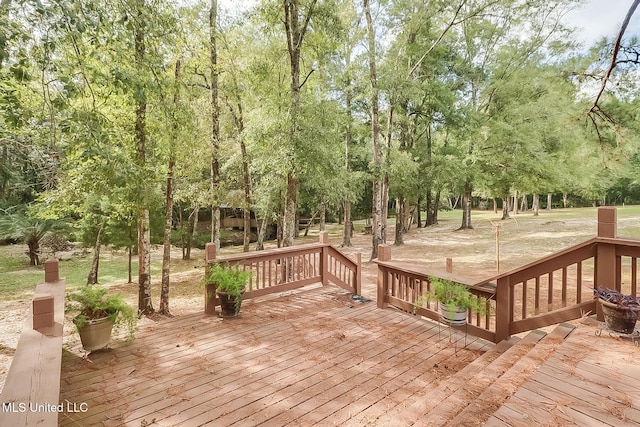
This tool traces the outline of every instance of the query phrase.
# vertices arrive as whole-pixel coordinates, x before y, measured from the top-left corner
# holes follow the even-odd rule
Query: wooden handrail
[[[208,244],[205,251],[207,264],[218,262],[241,265],[245,269],[253,272],[249,289],[242,298],[252,298],[268,294],[288,291],[315,283],[321,283],[326,286],[329,280],[355,294],[359,294],[361,290],[361,263],[359,253],[355,261],[343,254],[329,243],[327,232],[320,232],[319,242],[248,253],[249,252],[217,258],[214,244]],[[217,306],[218,300],[214,299],[213,304]],[[208,304],[209,310],[213,307]]]
[[[578,318],[589,312],[594,313],[602,320],[600,307],[593,298],[590,289],[599,286],[613,288],[638,296],[638,259],[640,255],[640,239],[624,238],[617,237],[615,208],[605,207],[598,210],[598,236],[530,263],[484,280],[476,281],[441,271],[425,271],[425,268],[405,263],[391,262],[390,247],[382,244],[379,250],[384,260],[377,260],[378,268],[378,307],[384,308],[388,305],[407,311],[413,311],[414,302],[405,298],[415,298],[414,281],[420,284],[432,276],[443,278],[467,285],[474,294],[494,301],[493,321],[487,321],[483,327],[471,326],[468,332],[496,342],[508,339],[510,335]],[[437,312],[427,308],[417,310],[418,314],[438,320]]]
[[[41,295],[40,299],[36,298],[27,314],[23,328],[0,398],[0,426],[25,426],[52,427],[58,425],[58,413],[73,410],[68,402],[61,404],[59,400],[64,314],[65,290],[65,280],[58,277],[58,262],[49,260],[45,265],[45,277],[47,281],[38,285],[34,295]],[[46,309],[49,303],[39,306],[39,302],[49,300],[53,297],[53,313]]]

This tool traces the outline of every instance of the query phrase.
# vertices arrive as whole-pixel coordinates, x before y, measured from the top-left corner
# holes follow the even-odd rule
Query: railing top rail
[[[597,243],[601,243],[612,244],[620,246],[625,246],[640,247],[640,238],[622,237],[614,238],[600,237],[596,237],[595,239]]]
[[[273,249],[267,251],[247,252],[234,255],[227,255],[222,257],[216,258],[216,261],[221,262],[230,262],[250,260],[265,258],[275,258],[281,255],[306,251],[317,249],[331,245],[328,243],[320,243],[316,242],[316,243],[303,244]]]
[[[450,280],[457,283],[463,284],[469,287],[473,287],[481,283],[485,283],[486,280],[479,281],[471,278],[450,273],[443,270],[429,268],[425,266],[421,266],[410,263],[404,263],[396,261],[384,261],[374,260],[375,263],[381,266],[397,270],[407,274],[419,276],[433,276],[444,279]]]
[[[329,248],[331,256],[337,259],[344,264],[352,268],[355,268],[358,264],[347,256],[334,247],[329,245]]]
[[[481,284],[490,282],[494,282],[498,280],[524,271],[554,260],[563,256],[568,255],[578,250],[592,246],[594,250],[599,238],[593,238],[586,241],[539,259],[519,267],[517,267],[506,272],[492,277],[478,284]],[[619,239],[609,239],[613,242],[617,241]]]

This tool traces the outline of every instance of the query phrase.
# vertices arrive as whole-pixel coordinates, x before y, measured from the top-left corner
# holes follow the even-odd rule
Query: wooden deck
[[[629,339],[609,334],[606,330],[601,330],[599,322],[586,318],[559,348],[533,375],[489,420],[485,425],[494,427],[505,426],[640,426],[640,348]],[[602,332],[598,337],[595,331]]]
[[[448,377],[474,360],[493,344],[467,337],[467,349],[461,349],[463,335],[459,333],[450,338],[459,341],[456,352],[445,329],[392,309],[378,310],[374,301],[363,303],[353,301],[343,290],[330,286],[265,301],[258,301],[243,305],[241,318],[228,320],[197,314],[172,319],[141,330],[132,344],[116,343],[110,351],[93,354],[86,361],[78,354],[64,351],[60,401],[83,406],[87,412],[63,413],[59,415],[59,425],[156,425],[161,426],[236,425],[340,425],[349,420],[365,423],[367,419],[374,420],[387,408],[392,408]]]
[[[63,357],[60,400],[78,411],[60,413],[59,425],[196,426],[204,425],[273,426],[350,425],[403,426],[402,417],[388,419],[416,402],[433,400],[431,390],[447,388],[448,381],[494,345],[468,337],[467,348],[461,348],[463,336],[459,331],[451,337],[457,341],[457,354],[446,329],[392,309],[377,309],[374,302],[362,303],[353,301],[343,290],[329,286],[243,305],[242,318],[227,320],[196,314],[166,320],[140,330],[134,343],[115,342],[111,351],[92,354],[87,361],[77,354],[65,350]],[[595,337],[593,325],[581,323],[561,346],[485,424],[493,426],[568,425],[640,425],[640,348],[629,342],[610,337],[607,332]],[[440,425],[424,415],[415,425]],[[454,425],[481,425],[476,421],[458,422]]]

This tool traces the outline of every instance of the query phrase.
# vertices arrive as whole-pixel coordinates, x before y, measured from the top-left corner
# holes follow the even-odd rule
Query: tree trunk
[[[304,235],[306,237],[315,219],[315,217],[318,213],[318,211],[314,211],[310,219],[306,225]]]
[[[433,198],[432,189],[428,187],[426,194],[426,218],[425,227],[432,225],[433,220],[432,216],[433,208]]]
[[[128,282],[126,283],[130,284],[133,283],[132,278],[132,265],[133,253],[133,249],[131,245],[128,248]]]
[[[163,245],[163,255],[160,302],[159,312],[164,315],[170,316],[169,303],[170,271],[171,251],[171,237],[173,214],[173,189],[175,158],[175,144],[178,137],[178,125],[174,117],[172,130],[173,132],[170,149],[165,194],[165,221]],[[179,94],[179,86],[181,66],[179,58],[175,63],[174,83],[175,85],[173,103],[175,109],[177,110],[180,101]]]
[[[510,196],[507,196],[502,199],[503,200],[502,207],[502,220],[505,220],[510,218],[509,211],[509,204]]]
[[[353,230],[352,228],[353,226],[351,218],[351,205],[350,201],[346,200],[344,202],[344,215],[343,232],[343,236],[342,247],[347,247],[351,246],[351,239]]]
[[[497,214],[498,211],[498,207],[497,200],[494,196],[493,201],[493,206],[494,214]]]
[[[139,268],[138,272],[139,288],[138,310],[140,315],[146,315],[154,313],[151,297],[151,285],[150,268],[151,258],[149,216],[149,210],[145,209],[139,214],[138,223],[138,252]]]
[[[521,207],[520,208],[521,212],[525,212],[528,211],[528,203],[527,194],[523,194],[522,197]]]
[[[351,87],[351,81],[347,73],[347,79],[348,79],[345,91],[346,129],[345,127],[345,168],[347,179],[345,185],[348,192],[350,185],[350,147],[352,143],[352,123],[353,119],[351,106],[353,94]],[[343,206],[344,212],[343,235],[342,247],[347,247],[351,246],[351,239],[353,231],[353,226],[351,216],[351,203],[348,196],[344,199]],[[345,56],[346,68],[350,69],[350,56],[349,54]]]
[[[405,234],[409,231],[411,226],[413,215],[409,201],[408,197],[403,197],[402,204],[403,217],[402,222],[403,222],[402,233]]]
[[[256,247],[256,251],[259,251],[264,250],[264,238],[266,233],[267,225],[268,220],[267,222],[268,215],[260,221],[260,225],[257,238]]]
[[[396,200],[396,205],[395,238],[394,245],[398,246],[404,244],[403,240],[404,222],[405,217],[404,210],[405,207],[404,202],[404,196],[399,196]]]
[[[162,277],[161,280],[161,290],[159,312],[164,315],[170,315],[169,306],[170,267],[171,255],[171,237],[173,206],[173,185],[175,160],[171,157],[169,161],[166,184],[165,205],[165,221],[163,247]]]
[[[138,300],[138,311],[140,315],[147,315],[154,312],[151,299],[150,256],[150,232],[149,209],[143,203],[138,212],[138,246],[139,268],[138,281],[139,285]],[[138,166],[143,170],[146,166],[146,115],[147,105],[145,92],[142,90],[135,94],[136,101],[135,122],[135,134],[137,149],[137,158]],[[134,45],[137,70],[143,74],[145,69],[144,62],[146,54],[145,35],[145,21],[143,12],[146,7],[144,0],[139,0],[137,14],[134,25]]]
[[[192,211],[188,219],[187,241],[186,244],[186,254],[184,258],[186,261],[191,259],[190,255],[193,244],[197,237],[197,231],[199,219],[199,203],[196,201]]]
[[[433,209],[432,214],[432,224],[430,225],[437,225],[439,224],[438,220],[439,206],[441,196],[441,192],[442,191],[438,190],[435,197],[432,209]]]
[[[102,242],[102,235],[106,226],[106,220],[101,223],[101,224],[98,230],[94,247],[92,264],[87,280],[87,284],[93,285],[98,283],[98,277],[99,263],[100,253]]]
[[[326,227],[326,203],[323,201],[321,201],[320,206],[320,217],[319,222],[320,220],[319,227],[320,231],[325,231]]]
[[[551,211],[552,209],[552,193],[548,193],[547,196],[547,205],[546,209],[547,211]]]
[[[282,245],[286,247],[293,245],[297,229],[296,213],[297,199],[297,181],[294,177],[292,172],[287,175],[287,183],[285,195],[285,208],[282,225]]]
[[[513,198],[513,202],[512,209],[515,215],[519,214],[518,213],[518,208],[519,202],[518,197],[518,193],[517,189],[514,193]]]
[[[421,211],[421,207],[422,199],[419,197],[417,201],[416,209],[417,213],[416,214],[417,228],[421,228],[422,226]]]
[[[463,211],[462,222],[460,230],[469,229],[473,229],[471,221],[471,213],[472,191],[472,187],[470,178],[467,178],[465,182],[463,202]]]
[[[283,239],[283,217],[280,213],[277,217],[277,226],[276,224],[277,229],[276,234],[277,246],[278,248],[282,247]]]
[[[369,0],[363,0],[363,5],[367,24],[369,72],[371,93],[371,124],[373,155],[373,181],[372,234],[372,250],[371,259],[377,258],[378,254],[378,245],[383,242],[381,219],[382,213],[383,192],[382,163],[382,154],[381,145],[379,141],[379,108],[378,89],[376,73],[376,60],[375,37],[374,29],[369,4]]]
[[[0,176],[0,196],[5,203],[8,197],[8,178],[7,174],[3,173]],[[8,158],[8,148],[5,144],[2,149],[2,155],[0,159],[0,171],[5,170]],[[1,57],[0,59],[0,68],[1,66]]]
[[[302,45],[317,0],[312,0],[307,10],[307,16],[301,16],[299,8],[298,0],[283,0],[284,12],[284,21],[290,65],[290,91],[291,103],[289,137],[289,147],[293,154],[292,162],[295,162],[295,147],[298,146],[299,129],[300,91],[301,87],[300,80],[300,65]],[[287,174],[283,231],[283,246],[292,246],[294,242],[294,237],[297,230],[296,214],[297,204],[297,178],[290,169]]]
[[[431,188],[427,192],[427,209],[426,216],[427,214],[426,222],[425,226],[436,225],[438,224],[438,218],[437,220],[439,202],[440,198],[440,191],[436,191],[436,197],[434,200],[433,195]]]
[[[382,243],[387,243],[388,216],[389,194],[389,171],[391,167],[391,160],[390,156],[392,140],[393,117],[394,108],[392,104],[389,108],[387,127],[387,131],[384,158],[385,167],[383,179],[382,196],[382,228],[381,233],[382,239]]]
[[[534,216],[538,216],[539,214],[539,195],[536,193],[534,193],[533,196],[533,205],[532,207]]]
[[[211,230],[211,242],[215,244],[217,251],[220,247],[220,212],[219,191],[220,177],[219,156],[220,134],[220,122],[219,124],[220,111],[218,99],[218,77],[217,52],[217,18],[218,4],[217,0],[211,0],[209,15],[210,69],[210,78],[211,116],[212,125],[211,142],[211,179],[212,201]]]
[[[562,201],[563,199],[563,208],[565,208],[566,209],[568,205],[568,195],[565,191],[563,194]]]

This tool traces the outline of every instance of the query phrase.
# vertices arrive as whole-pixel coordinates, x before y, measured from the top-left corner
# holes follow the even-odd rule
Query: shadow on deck
[[[78,354],[65,351],[63,356],[60,400],[87,411],[60,414],[59,425],[201,425],[209,423],[213,425],[284,425],[290,423],[297,425],[360,423],[364,424],[405,403],[459,371],[495,345],[468,335],[466,348],[461,348],[464,336],[459,332],[451,337],[459,341],[456,354],[448,332],[434,323],[421,320],[393,309],[379,310],[373,302],[352,301],[348,293],[333,286],[316,288],[266,301],[244,301],[241,318],[228,320],[197,314],[174,318],[143,328],[133,343],[116,343],[111,350],[92,354],[85,360]]]
[[[460,425],[517,426],[542,425],[600,425],[607,426],[640,425],[640,350],[633,342],[608,335],[595,336],[600,324],[589,318],[557,326],[548,334],[539,330],[495,345],[468,335],[466,348],[462,348],[464,336],[460,331],[450,334],[445,328],[394,309],[377,309],[374,302],[354,302],[346,291],[330,286],[302,290],[298,293],[243,302],[242,318],[228,320],[197,314],[173,318],[142,329],[133,343],[117,342],[112,350],[91,354],[88,360],[67,350],[63,354],[60,401],[80,411],[60,413],[59,425],[198,426],[202,425],[277,426],[343,425],[356,426]]]

